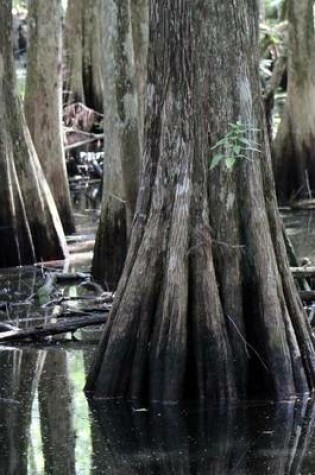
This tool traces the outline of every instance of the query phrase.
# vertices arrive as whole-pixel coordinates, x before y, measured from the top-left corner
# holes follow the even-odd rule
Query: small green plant
[[[218,141],[210,150],[215,152],[210,163],[210,170],[214,169],[218,165],[222,162],[228,170],[232,169],[237,161],[243,159],[251,160],[246,155],[246,151],[251,151],[260,152],[256,143],[247,138],[249,130],[251,133],[260,130],[258,129],[250,128],[239,121],[235,123],[230,123],[228,131],[223,138]],[[220,153],[216,151],[220,149]]]

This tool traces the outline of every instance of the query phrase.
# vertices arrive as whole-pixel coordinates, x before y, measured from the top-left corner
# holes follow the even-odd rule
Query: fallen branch
[[[91,316],[91,315],[68,320],[64,322],[51,323],[44,326],[38,326],[31,328],[21,329],[9,331],[5,331],[0,333],[0,342],[14,341],[21,340],[28,338],[35,339],[68,332],[73,332],[80,328],[100,324],[106,323],[106,316],[103,312],[101,315]]]
[[[302,277],[306,278],[309,277],[314,277],[315,275],[315,266],[305,266],[303,267],[292,267],[290,268],[292,273],[295,278]]]
[[[95,142],[97,140],[103,139],[104,138],[104,134],[102,133],[100,134],[91,134],[91,138],[80,141],[73,144],[64,146],[64,150],[67,151]]]
[[[304,199],[306,200],[293,201],[290,205],[292,209],[314,209],[315,207],[315,199]]]

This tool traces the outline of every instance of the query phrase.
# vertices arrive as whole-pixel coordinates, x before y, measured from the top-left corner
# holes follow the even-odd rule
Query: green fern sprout
[[[210,150],[215,152],[210,163],[210,170],[212,170],[222,162],[228,170],[232,170],[237,161],[244,159],[250,160],[246,154],[247,151],[260,152],[260,151],[256,143],[247,138],[249,132],[256,132],[260,129],[250,128],[239,121],[235,123],[230,123],[228,131],[223,138],[218,141]]]

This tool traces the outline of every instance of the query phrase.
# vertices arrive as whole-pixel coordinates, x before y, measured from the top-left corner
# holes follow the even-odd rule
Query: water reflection
[[[115,404],[93,403],[93,422],[98,429],[94,449],[94,455],[100,457],[99,466],[95,460],[93,474],[181,474],[185,475],[200,474],[296,474],[301,473],[301,467],[304,455],[310,440],[314,422],[314,408],[313,404],[291,402],[275,405],[269,404],[246,406],[233,406],[206,410],[199,408],[184,410],[177,408],[168,408],[146,412],[134,412],[130,407]]]
[[[45,472],[54,475],[62,474],[71,475],[75,473],[75,445],[74,430],[72,418],[72,392],[70,387],[68,361],[66,353],[58,350],[47,352],[38,388],[38,397],[42,440]]]
[[[91,402],[89,408],[82,391],[85,377],[84,367],[92,352],[91,348],[76,350],[67,348],[65,343],[62,347],[53,346],[43,349],[24,347],[0,347],[0,368],[1,374],[0,397],[0,475],[40,475],[45,474],[60,475],[85,474],[94,475],[181,474],[185,475],[206,474],[284,474],[315,473],[315,449],[315,439],[313,435],[315,410],[313,401],[291,401],[280,404],[267,403],[222,405],[211,408],[191,405],[183,407],[134,407],[128,404],[101,401]]]

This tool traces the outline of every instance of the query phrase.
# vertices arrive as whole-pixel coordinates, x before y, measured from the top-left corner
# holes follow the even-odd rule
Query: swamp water
[[[50,342],[14,343],[0,344],[0,475],[94,475],[181,474],[185,475],[210,474],[315,474],[315,402],[311,400],[293,400],[275,404],[271,401],[217,406],[186,406],[150,407],[134,406],[120,402],[88,402],[82,390],[100,332],[86,329],[75,332],[76,341],[55,337]],[[0,277],[0,322],[20,323],[26,318],[45,319],[49,312],[30,297],[44,281],[41,267],[2,270]],[[290,235],[299,255],[315,260],[315,212],[293,212],[283,211]],[[91,212],[81,216],[80,232],[89,235]],[[88,270],[89,261],[82,260],[76,264],[76,270]],[[70,263],[67,272],[73,270],[74,263]]]

